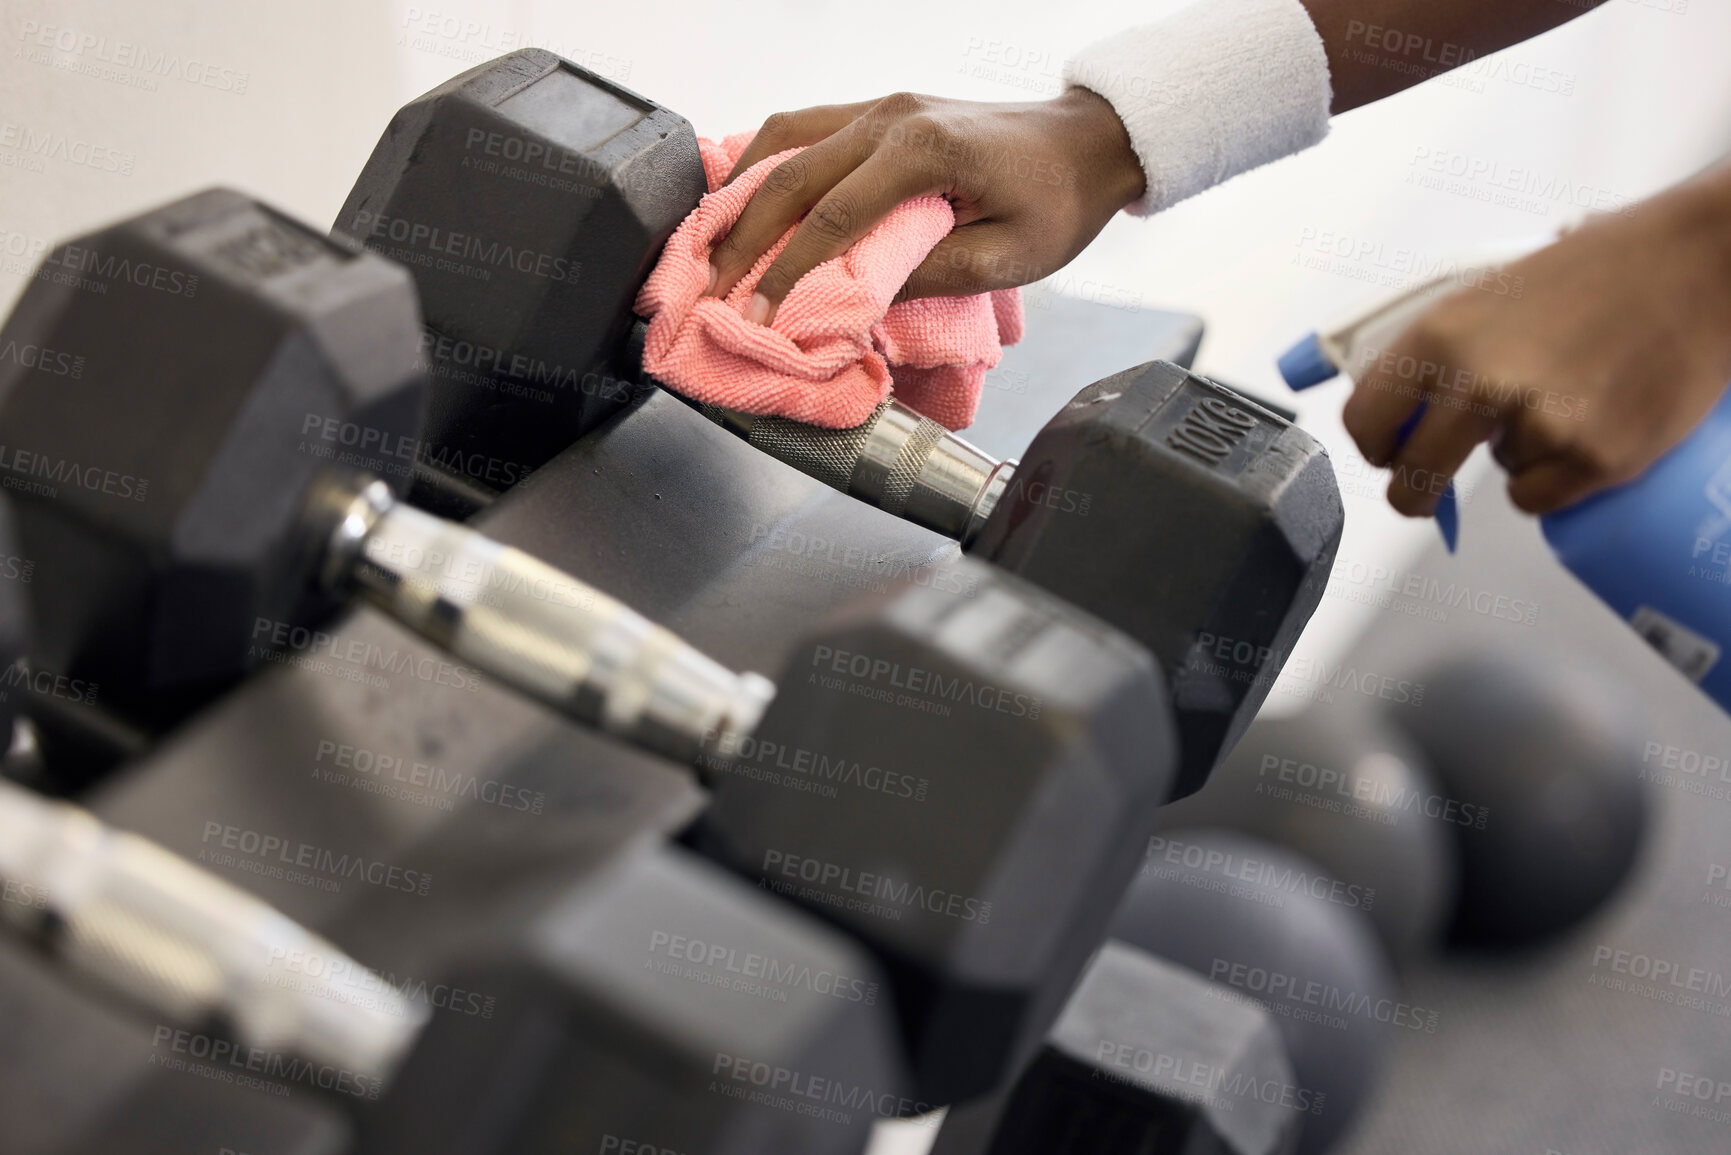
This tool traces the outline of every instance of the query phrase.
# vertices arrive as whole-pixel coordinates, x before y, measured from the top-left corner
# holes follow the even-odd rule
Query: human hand
[[[713,253],[709,296],[723,296],[803,216],[787,246],[761,277],[745,316],[765,325],[801,275],[846,251],[903,201],[926,195],[943,196],[954,206],[956,226],[912,273],[899,298],[970,295],[1025,284],[1054,272],[1080,252],[1116,213],[1142,195],[1145,176],[1112,105],[1086,89],[1073,88],[1053,100],[1027,103],[981,103],[905,94],[857,104],[820,107],[769,117],[732,172],[736,177],[764,158],[790,148],[808,146],[775,168]]]
[[[1368,462],[1393,469],[1387,499],[1403,515],[1430,516],[1445,486],[1479,442],[1490,441],[1495,458],[1509,473],[1508,491],[1515,506],[1533,514],[1547,513],[1634,478],[1688,435],[1731,383],[1731,165],[1614,216],[1596,219],[1560,241],[1508,266],[1498,285],[1520,284],[1520,298],[1468,286],[1441,299],[1385,349],[1366,351],[1344,422]],[[1422,402],[1428,409],[1404,443],[1398,444],[1400,429]]]

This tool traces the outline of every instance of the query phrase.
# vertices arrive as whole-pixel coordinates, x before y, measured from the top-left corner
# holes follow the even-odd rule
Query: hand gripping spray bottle
[[[1726,711],[1731,708],[1731,558],[1731,393],[1729,389],[1696,430],[1634,481],[1540,518],[1543,535],[1561,563],[1636,630],[1654,649]],[[1537,246],[1527,244],[1521,252],[1455,269],[1376,305],[1332,329],[1309,335],[1279,359],[1281,373],[1293,390],[1305,389],[1366,364],[1367,352],[1386,348],[1439,296],[1462,284],[1494,285],[1500,265]],[[1452,485],[1439,502],[1436,516],[1450,552],[1454,550],[1459,516]],[[1422,406],[1402,431],[1403,439],[1422,416]]]

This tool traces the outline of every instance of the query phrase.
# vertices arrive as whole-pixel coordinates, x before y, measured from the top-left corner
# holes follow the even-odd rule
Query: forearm
[[[1145,176],[1145,193],[1128,210],[1139,215],[1158,212],[1223,180],[1316,144],[1327,134],[1330,115],[1354,108],[1568,21],[1603,0],[1199,0],[1155,23],[1132,28],[1085,48],[1066,63],[1065,82],[1089,89],[1108,101],[1124,126]]]
[[[1417,84],[1423,80],[1542,33],[1598,6],[1604,0],[1302,0],[1325,45],[1333,89],[1332,112],[1337,114],[1367,104]]]
[[[1693,342],[1706,360],[1717,361],[1725,381],[1731,381],[1731,160],[1727,160],[1637,206],[1634,212],[1646,218],[1653,237],[1653,260],[1664,261],[1679,270],[1680,282],[1664,306],[1672,315],[1678,339]]]

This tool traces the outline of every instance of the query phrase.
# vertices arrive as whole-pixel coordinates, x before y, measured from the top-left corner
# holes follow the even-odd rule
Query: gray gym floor
[[[1689,1154],[1731,1151],[1731,889],[1708,882],[1712,864],[1731,865],[1731,769],[1706,775],[1664,770],[1662,753],[1649,768],[1669,780],[1649,784],[1653,819],[1637,874],[1601,916],[1543,954],[1516,961],[1438,960],[1405,975],[1410,1001],[1442,1013],[1435,1035],[1402,1032],[1381,1093],[1348,1149],[1354,1155],[1472,1151],[1578,1155]],[[1442,624],[1387,612],[1350,655],[1354,664],[1399,676],[1440,656],[1487,646],[1543,647],[1601,662],[1614,673],[1646,718],[1648,742],[1723,759],[1731,755],[1731,720],[1659,659],[1553,559],[1535,523],[1509,506],[1499,479],[1486,475],[1464,510],[1460,553],[1451,559],[1438,543],[1410,567],[1415,572],[1538,603],[1538,622],[1531,628],[1455,609]],[[1594,978],[1622,977],[1627,988],[1643,985],[1594,957],[1603,947],[1708,972],[1695,1007],[1597,985]],[[1664,1070],[1705,1078],[1715,1087],[1705,1101],[1658,1086]]]

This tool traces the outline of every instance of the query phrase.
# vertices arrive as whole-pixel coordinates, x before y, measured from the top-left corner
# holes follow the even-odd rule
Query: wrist
[[[1135,216],[1155,213],[1232,177],[1317,143],[1327,132],[1331,91],[1325,47],[1300,0],[1199,0],[1156,23],[1129,29],[1083,49],[1064,64],[1066,87],[1088,89],[1108,101],[1123,125],[1145,176],[1145,192],[1127,208]]]
[[[1683,261],[1693,272],[1691,297],[1713,327],[1731,337],[1731,263],[1731,164],[1726,162],[1682,184],[1650,202],[1659,211],[1660,225],[1668,242],[1665,254],[1660,259]]]
[[[1722,282],[1727,293],[1731,295],[1731,163],[1723,163],[1683,187],[1691,202],[1689,216],[1692,230],[1703,245],[1716,255],[1723,273]]]
[[[1146,176],[1132,145],[1129,134],[1114,108],[1106,99],[1085,88],[1075,87],[1067,90],[1051,102],[1063,119],[1065,136],[1078,151],[1079,185],[1087,195],[1115,212],[1140,199],[1145,193]]]

